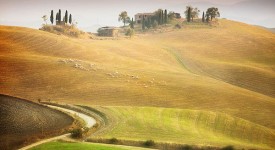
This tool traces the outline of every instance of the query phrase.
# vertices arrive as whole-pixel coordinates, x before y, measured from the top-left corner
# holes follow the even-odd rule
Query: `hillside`
[[[245,120],[255,125],[261,126],[273,132],[275,128],[274,113],[275,103],[274,99],[275,95],[275,46],[275,34],[260,28],[226,20],[219,20],[219,27],[209,28],[184,28],[176,31],[138,37],[133,39],[107,40],[74,39],[32,29],[17,27],[0,26],[0,71],[0,93],[21,97],[35,101],[39,99],[78,104],[89,105],[118,106],[130,106],[135,107],[144,106],[174,108],[215,112],[222,113]]]
[[[0,95],[0,121],[1,119],[0,126],[1,130],[0,133],[0,149],[16,149],[25,144],[40,138],[46,137],[50,135],[55,135],[61,133],[73,123],[73,118],[69,117],[69,116],[58,111],[53,110],[44,106],[42,106],[32,102],[16,98],[3,95]]]

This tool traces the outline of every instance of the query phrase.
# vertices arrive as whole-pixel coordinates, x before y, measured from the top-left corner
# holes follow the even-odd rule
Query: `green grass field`
[[[195,139],[200,139],[196,144],[203,144],[224,145],[232,143],[236,145],[261,147],[274,146],[275,115],[275,46],[275,35],[261,28],[237,22],[226,20],[219,20],[219,26],[208,28],[195,28],[189,27],[165,33],[143,35],[130,39],[108,40],[74,39],[28,28],[0,26],[0,93],[19,97],[35,101],[39,99],[75,104],[95,106],[127,106],[125,111],[115,107],[109,107],[116,114],[129,113],[129,117],[147,118],[145,114],[140,113],[140,117],[132,115],[133,110],[148,107],[148,115],[153,115],[154,120],[158,118],[156,113],[167,113],[165,126],[156,124],[161,132],[166,130],[175,134],[168,134],[155,140],[188,143],[194,143]],[[143,136],[144,132],[136,126],[133,130],[137,140],[147,137],[154,138],[160,136],[154,130]],[[200,131],[190,130],[196,126],[194,119],[184,117],[185,114],[197,114],[206,117],[201,126],[197,127]],[[114,131],[101,136],[116,136],[124,138],[121,125]],[[229,122],[219,121],[213,124],[209,123],[214,116],[219,116]],[[179,114],[183,115],[179,121],[169,120],[169,110],[172,116]],[[145,120],[145,126],[141,123],[142,130],[148,123],[148,131],[153,125],[151,120]],[[176,124],[180,124],[178,128],[175,128]],[[233,129],[234,125],[240,128]],[[143,121],[137,119],[138,123]]]
[[[86,149],[93,150],[148,150],[144,148],[133,147],[127,146],[114,145],[100,144],[89,143],[67,142],[53,141],[55,142],[51,142],[39,145],[39,146],[29,149],[32,150],[45,150],[54,149],[71,150],[88,150]]]
[[[98,107],[97,109],[109,115],[110,118],[115,118],[108,129],[93,135],[92,138],[100,138],[107,139],[115,137],[115,138],[127,140],[153,140],[157,142],[179,143],[195,145],[201,145],[218,146],[222,147],[232,145],[239,149],[244,148],[268,148],[274,147],[275,133],[270,129],[245,120],[227,115],[227,114],[211,112],[207,111],[195,110],[175,109],[150,107],[103,107],[105,108]]]

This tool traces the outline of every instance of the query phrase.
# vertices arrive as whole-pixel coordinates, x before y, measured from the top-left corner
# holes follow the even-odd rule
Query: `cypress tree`
[[[61,22],[61,9],[59,9],[59,14],[58,12],[59,16],[58,18],[60,18],[58,20],[60,24]]]
[[[203,12],[202,18],[202,22],[205,22],[205,13]]]
[[[132,18],[130,26],[130,28],[134,29],[134,22],[133,18]]]
[[[189,6],[188,11],[187,21],[190,22],[191,18],[191,6],[190,8]]]
[[[69,18],[69,23],[72,24],[72,15],[70,13]]]
[[[143,15],[142,24],[142,30],[145,30],[145,19]]]
[[[54,19],[53,13],[54,14],[53,10],[51,10],[51,13],[50,20],[53,25]]]
[[[151,19],[149,17],[147,20],[147,28],[150,29],[151,27],[151,21],[150,23]]]
[[[165,8],[165,12],[164,16],[165,18],[164,19],[164,23],[167,24],[168,23],[168,19],[167,10]]]
[[[57,11],[56,16],[56,23],[59,22],[59,13]]]
[[[164,13],[162,9],[162,16],[161,14],[162,19],[161,23],[162,22],[163,25],[164,23]]]
[[[65,23],[68,23],[68,11],[66,9],[65,16]]]
[[[161,22],[161,10],[159,10],[158,23],[160,26]]]

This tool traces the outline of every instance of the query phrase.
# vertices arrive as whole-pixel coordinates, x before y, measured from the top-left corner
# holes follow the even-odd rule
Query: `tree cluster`
[[[167,10],[157,9],[159,10],[155,11],[153,16],[150,16],[146,18],[143,15],[142,24],[142,29],[145,30],[146,28],[149,29],[152,27],[155,28],[159,25],[162,25],[167,24],[169,19],[168,16]]]
[[[58,9],[60,10],[56,13],[55,17],[56,23],[60,24],[62,20],[63,21],[67,24],[70,23],[68,24],[72,24],[72,17],[71,13],[70,15],[68,15],[68,11],[66,10],[65,14],[62,19],[61,9]],[[52,9],[51,12],[50,20],[53,25],[54,22],[54,12]]]
[[[206,12],[206,20],[208,23],[210,18],[211,22],[214,18],[219,17],[220,17],[220,14],[218,8],[212,7],[210,8],[208,8]]]
[[[195,20],[194,19],[194,18],[198,18],[200,10],[198,8],[194,8],[191,6],[187,6],[185,12],[184,13],[188,22]]]
[[[142,16],[142,29],[145,30],[146,28],[148,29],[152,27],[155,28],[159,25],[167,24],[169,19],[169,16],[166,9],[165,10],[159,9],[156,11],[155,11],[153,16],[148,16],[146,19],[145,16]],[[133,29],[134,29],[135,22],[133,18],[131,20],[126,11],[122,11],[119,15],[118,20],[123,22],[125,28],[126,23],[127,24],[129,24],[130,28]]]
[[[215,18],[220,17],[220,14],[218,8],[212,7],[207,9],[206,13],[204,12],[203,11],[202,18],[202,22],[209,22],[211,19],[211,21]],[[185,11],[185,15],[187,22],[189,22],[193,21],[194,18],[198,18],[200,10],[198,8],[194,8],[191,6],[187,6]]]
[[[124,11],[120,13],[119,16],[118,21],[122,21],[124,24],[124,28],[126,24],[126,23],[130,23],[130,17],[129,17],[127,12],[125,11]]]

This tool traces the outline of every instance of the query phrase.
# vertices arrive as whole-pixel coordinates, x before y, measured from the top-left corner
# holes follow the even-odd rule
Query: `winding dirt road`
[[[96,123],[96,120],[93,118],[89,116],[82,113],[77,112],[72,110],[59,107],[50,105],[45,105],[47,106],[54,109],[69,113],[73,115],[76,115],[85,121],[86,125],[84,126],[89,128],[93,127]],[[42,140],[27,146],[20,149],[18,150],[26,150],[41,144],[46,143],[51,141],[60,139],[70,136],[69,132],[68,134],[61,135],[56,137],[51,138]]]

